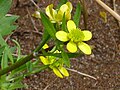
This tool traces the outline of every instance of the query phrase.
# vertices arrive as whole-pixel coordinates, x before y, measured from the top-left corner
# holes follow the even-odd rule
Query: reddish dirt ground
[[[46,70],[35,75],[30,76],[29,78],[24,80],[24,83],[28,85],[28,89],[20,89],[23,90],[120,90],[120,27],[117,23],[115,19],[107,12],[93,0],[86,0],[86,4],[88,9],[88,13],[89,15],[87,25],[88,23],[88,28],[93,34],[93,38],[88,43],[94,47],[92,55],[88,56],[84,56],[72,59],[71,62],[71,68],[90,75],[95,77],[98,79],[96,80],[92,79],[70,71],[70,77],[62,79],[56,77],[53,73],[54,72],[48,71]],[[36,9],[36,7],[29,1],[31,0],[14,0],[13,5],[10,12],[12,14],[19,15],[20,17],[17,22],[16,22],[19,26],[12,36],[10,37],[17,39],[21,46],[22,50],[22,54],[27,54],[31,52],[39,43],[41,39],[41,35],[43,28],[41,21],[37,20],[38,19],[33,18],[35,25],[38,30],[38,31],[34,29],[34,26],[27,11],[29,11],[31,15]],[[44,9],[48,4],[52,3],[56,5],[57,5],[58,0],[35,0],[38,1],[37,5],[44,10]],[[107,14],[107,23],[104,23],[103,19],[99,16],[100,11],[105,11]],[[103,0],[106,4],[112,8],[113,8],[113,6],[111,0]],[[119,15],[120,13],[120,1],[116,0],[116,7],[118,11]],[[78,1],[78,0],[74,1],[70,0],[75,8]],[[80,27],[82,29],[84,29],[83,24],[83,20],[81,20]]]

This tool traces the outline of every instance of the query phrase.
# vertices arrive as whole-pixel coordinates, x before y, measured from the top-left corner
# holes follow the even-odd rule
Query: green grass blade
[[[44,13],[40,12],[41,13],[41,17],[44,28],[45,26],[45,30],[47,30],[47,31],[50,35],[52,37],[55,39],[55,35],[56,31],[53,25]]]
[[[81,5],[82,4],[78,3],[76,9],[76,11],[74,15],[73,20],[78,28],[80,20],[81,12]]]

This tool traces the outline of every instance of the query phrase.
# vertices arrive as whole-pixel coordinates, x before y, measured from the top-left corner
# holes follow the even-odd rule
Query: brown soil
[[[24,90],[120,90],[120,28],[117,23],[115,19],[107,12],[107,19],[108,19],[107,23],[104,23],[103,19],[100,17],[99,12],[101,11],[105,11],[104,9],[95,2],[95,0],[86,0],[89,15],[88,20],[88,29],[93,33],[93,37],[91,41],[87,42],[94,47],[92,55],[88,56],[83,56],[76,59],[72,59],[71,62],[71,68],[90,75],[95,77],[98,79],[96,80],[92,79],[70,71],[70,77],[62,79],[56,77],[53,73],[54,72],[48,71],[46,70],[42,72],[35,75],[32,75],[31,77],[24,80],[24,83],[28,85],[28,89],[21,89]],[[35,23],[35,25],[38,30],[38,31],[34,29],[34,26],[27,11],[29,11],[31,15],[36,9],[36,7],[29,1],[31,0],[13,0],[13,5],[10,12],[12,14],[19,15],[20,17],[17,22],[16,22],[19,26],[12,36],[10,37],[17,39],[21,46],[22,50],[22,54],[27,54],[31,52],[37,46],[41,39],[41,34],[43,29],[42,25],[40,21],[34,18],[33,19]],[[53,3],[57,5],[58,0],[35,0],[33,1],[38,1],[38,6],[44,10],[44,9],[48,4]],[[116,5],[119,15],[120,13],[120,1],[116,0]],[[111,1],[112,0],[104,0],[106,4],[113,8]],[[74,0],[70,0],[73,4],[75,8],[78,1],[78,0],[72,1]],[[80,27],[83,29],[83,22],[81,19]]]

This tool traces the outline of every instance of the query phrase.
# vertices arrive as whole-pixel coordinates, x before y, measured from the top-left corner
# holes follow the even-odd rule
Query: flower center
[[[80,29],[74,29],[73,31],[72,29],[68,35],[68,38],[72,40],[70,41],[72,41],[76,43],[82,41],[84,37],[84,35]]]

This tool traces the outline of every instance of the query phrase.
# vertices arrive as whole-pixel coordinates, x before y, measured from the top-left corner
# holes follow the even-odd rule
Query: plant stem
[[[0,70],[0,76],[1,76],[17,68],[21,66],[32,59],[33,58],[34,58],[33,54],[31,54],[27,56],[23,58],[22,58],[18,61],[12,65],[3,69],[4,70]]]
[[[1,70],[0,71],[0,76],[1,76],[13,70],[18,68],[19,67],[23,65],[35,57],[34,54],[35,52],[35,54],[40,51],[43,46],[48,40],[50,37],[48,34],[44,39],[43,37],[43,39],[38,46],[33,52],[33,53],[30,54],[23,58],[22,58],[15,63],[10,66],[5,68]]]
[[[83,13],[84,25],[84,29],[87,29],[87,27],[88,15],[86,4],[85,0],[81,0],[82,5],[83,9]]]

